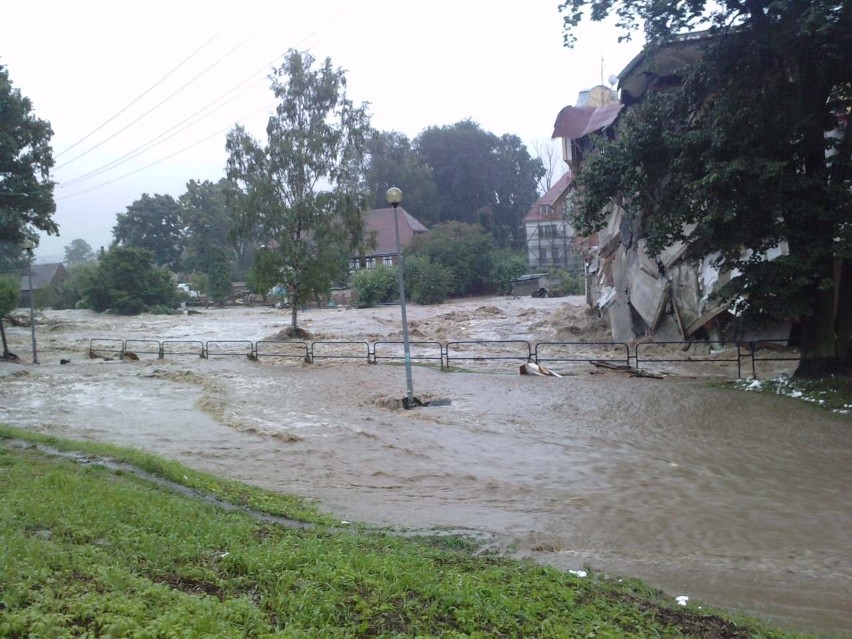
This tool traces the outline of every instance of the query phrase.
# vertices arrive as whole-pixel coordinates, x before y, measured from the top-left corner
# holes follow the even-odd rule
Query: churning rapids
[[[498,363],[492,372],[441,372],[435,367],[414,367],[415,394],[425,399],[448,399],[449,405],[400,411],[395,402],[406,393],[402,366],[330,359],[313,364],[268,358],[255,363],[243,357],[144,357],[138,362],[86,358],[90,338],[262,341],[284,329],[290,313],[267,308],[229,308],[188,315],[121,318],[80,311],[45,312],[38,322],[39,366],[28,365],[29,328],[7,328],[11,346],[24,363],[0,363],[0,422],[67,437],[95,439],[147,450],[213,473],[316,500],[341,519],[414,528],[440,527],[489,533],[506,551],[570,570],[588,566],[612,575],[636,576],[672,594],[760,616],[777,626],[832,637],[852,637],[852,422],[785,398],[735,392],[701,378],[670,376],[663,380],[583,369],[562,378],[519,376],[516,362]],[[579,299],[487,299],[408,309],[413,336],[419,340],[511,339],[537,341],[601,337],[599,322],[586,315]],[[398,306],[373,309],[321,309],[302,313],[302,326],[318,340],[400,340]]]

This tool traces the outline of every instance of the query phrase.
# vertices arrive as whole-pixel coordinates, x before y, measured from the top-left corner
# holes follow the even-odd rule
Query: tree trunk
[[[291,320],[291,333],[293,337],[297,337],[297,308],[298,298],[297,291],[294,287],[290,292]]]
[[[846,361],[846,375],[852,375],[852,259],[844,259],[839,261],[838,288],[837,286],[835,330],[838,356]]]
[[[0,338],[2,338],[2,355],[5,359],[9,354],[5,332],[2,317],[0,317]]]
[[[852,275],[847,267],[840,270],[839,288],[821,289],[816,291],[814,296],[815,304],[812,314],[805,318],[802,328],[802,341],[800,362],[794,374],[795,377],[810,378],[852,374],[852,361],[849,348],[849,330],[852,319],[849,299]]]

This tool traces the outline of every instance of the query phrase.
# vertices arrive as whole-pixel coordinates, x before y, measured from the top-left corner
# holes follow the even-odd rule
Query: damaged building
[[[681,242],[668,247],[655,257],[647,251],[639,216],[632,215],[613,201],[607,208],[606,227],[586,240],[586,255],[588,302],[608,320],[613,341],[627,342],[650,336],[658,341],[754,339],[784,339],[789,335],[790,325],[776,327],[756,336],[734,335],[721,329],[731,325],[730,301],[718,298],[715,293],[731,279],[733,273],[720,271],[714,264],[714,255],[699,260],[686,258],[687,245]],[[562,139],[563,158],[575,175],[579,171],[584,159],[593,151],[595,136],[616,137],[618,119],[650,92],[677,88],[681,80],[680,72],[687,66],[699,60],[705,34],[692,34],[657,48],[644,50],[618,75],[618,93],[602,85],[581,94],[577,104],[563,108],[557,116],[552,137]],[[786,250],[782,245],[777,254]]]

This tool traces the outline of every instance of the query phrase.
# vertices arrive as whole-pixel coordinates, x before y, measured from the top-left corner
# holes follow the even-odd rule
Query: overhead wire
[[[121,165],[165,142],[182,132],[194,126],[240,97],[254,86],[249,87],[200,117],[196,117],[241,86],[245,81],[206,105],[154,138],[136,147],[127,153],[104,165],[80,176],[62,182],[58,188],[64,188],[86,181]],[[182,126],[190,120],[192,121]]]
[[[147,89],[140,94],[124,107],[104,122],[77,141],[56,155],[54,159],[57,159],[77,146],[102,129],[124,113],[178,70],[220,35],[228,27],[226,26],[210,38],[183,60]]]
[[[58,199],[69,199],[98,189],[121,180],[159,164],[196,146],[223,133],[231,128],[229,125],[205,137],[170,154],[146,165],[105,182],[81,191],[62,196]],[[263,111],[268,111],[275,103],[274,101],[244,117],[247,119]]]
[[[268,70],[273,65],[286,55],[286,53],[277,56],[249,75],[241,82],[176,125],[144,144],[129,152],[123,156],[85,174],[64,182],[60,186],[77,184],[108,171],[148,151],[194,125],[242,95],[245,91],[235,96],[230,100],[167,137],[163,137],[188,120],[199,114],[248,82],[259,74]],[[59,199],[66,199],[86,193],[108,185],[163,162],[228,130],[230,125],[206,137],[175,152],[135,170],[89,188],[71,194],[59,196]],[[337,20],[353,6],[351,4],[293,45],[299,46]],[[251,117],[264,110],[268,110],[271,106],[267,106],[245,117]],[[338,31],[340,27],[324,36],[320,42],[326,39]],[[225,57],[244,44],[245,40],[228,53]],[[125,129],[141,119],[147,112],[128,125]],[[105,142],[124,130],[124,128],[109,138]],[[182,89],[192,83],[199,75],[188,83]],[[160,103],[161,105],[175,94]],[[211,67],[222,60],[215,62]],[[200,76],[207,71],[209,67]]]
[[[183,91],[219,64],[244,45],[258,33],[269,25],[265,25],[251,34],[230,50],[165,98],[143,113],[135,119],[120,129],[97,144],[91,147],[82,153],[56,167],[58,169],[68,165],[93,151],[122,133]]]

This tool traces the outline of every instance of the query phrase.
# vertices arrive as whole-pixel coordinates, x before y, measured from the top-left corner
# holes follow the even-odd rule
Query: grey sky
[[[182,194],[189,179],[220,179],[225,165],[224,135],[238,121],[260,136],[273,101],[266,75],[289,48],[303,49],[346,70],[350,96],[358,102],[369,102],[373,127],[415,136],[427,127],[447,125],[469,117],[494,134],[516,133],[530,146],[549,138],[557,111],[575,101],[578,92],[601,82],[603,56],[603,78],[619,72],[640,49],[641,42],[617,44],[618,31],[607,25],[585,24],[574,51],[563,48],[558,0],[528,0],[523,3],[499,3],[482,0],[434,0],[426,4],[386,0],[314,0],[307,2],[248,0],[237,2],[80,0],[6,3],[0,23],[0,63],[7,65],[13,84],[33,101],[37,115],[52,122],[59,238],[43,236],[38,258],[63,257],[63,246],[80,237],[95,248],[108,245],[116,215],[144,193]],[[107,122],[137,98],[132,107]],[[83,137],[103,127],[72,148]]]

